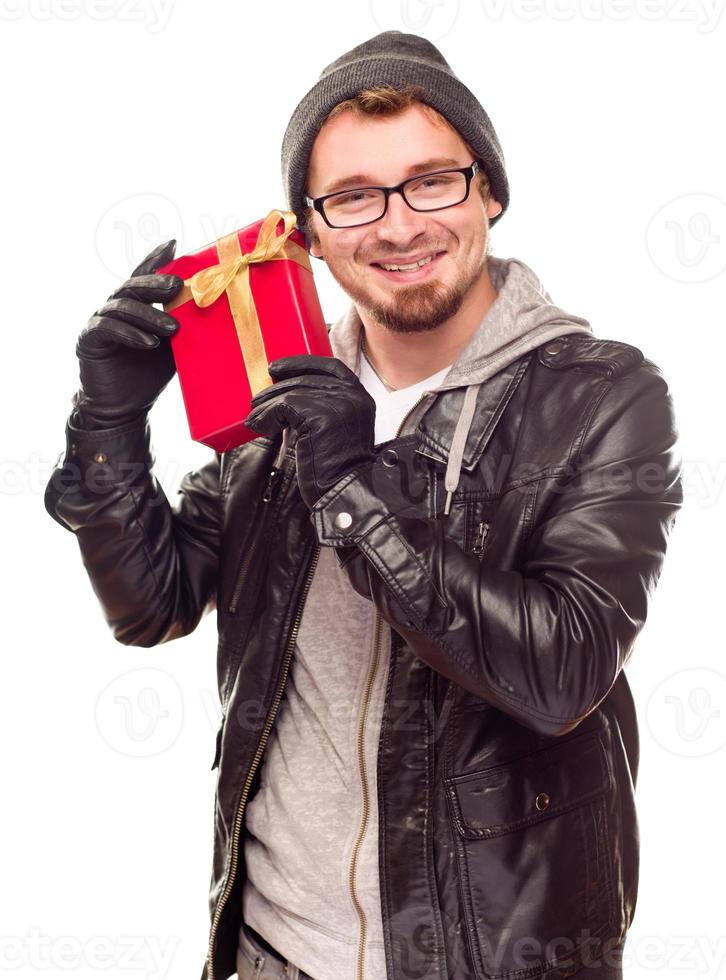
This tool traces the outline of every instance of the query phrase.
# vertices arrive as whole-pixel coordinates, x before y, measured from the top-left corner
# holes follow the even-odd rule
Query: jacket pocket
[[[447,799],[454,830],[465,915],[477,976],[486,980],[504,977],[509,980],[531,980],[554,967],[568,967],[595,959],[597,940],[608,932],[614,917],[614,908],[605,795],[613,784],[604,748],[597,731],[560,740],[554,745],[495,767],[446,779]]]

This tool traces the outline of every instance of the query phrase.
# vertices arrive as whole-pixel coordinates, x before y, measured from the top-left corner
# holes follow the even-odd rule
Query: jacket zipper
[[[357,980],[363,980],[365,947],[367,935],[367,927],[365,913],[358,899],[355,886],[355,875],[359,852],[366,832],[370,807],[365,756],[365,727],[371,693],[379,661],[381,618],[376,612],[375,621],[373,659],[367,680],[359,724],[357,741],[358,751],[359,772],[362,786],[363,810],[358,836],[353,849],[349,873],[351,899],[360,919],[360,935],[359,939],[356,976]]]
[[[213,957],[217,931],[222,912],[231,892],[235,878],[242,819],[252,781],[265,749],[282,697],[288,674],[305,602],[319,557],[320,546],[317,542],[296,612],[293,627],[289,637],[282,668],[280,681],[273,697],[271,709],[267,719],[243,788],[234,823],[232,839],[232,854],[228,876],[222,895],[216,907],[210,934],[208,953],[208,980],[215,980]],[[270,480],[274,479],[271,472]]]
[[[489,524],[485,522],[479,522],[477,533],[472,551],[473,554],[480,558],[484,550],[485,544],[489,531]]]
[[[256,546],[266,520],[267,512],[265,512],[260,520],[256,537],[245,550],[245,554],[237,576],[233,593],[228,608],[229,613],[235,613],[237,608],[243,582],[252,559],[257,551]],[[283,470],[273,465],[262,497],[263,504],[267,504],[272,500],[274,486]]]
[[[426,391],[421,394],[417,400],[406,413],[404,417],[399,425],[394,438],[398,438],[401,434],[401,431],[413,410],[429,395],[436,392]]]

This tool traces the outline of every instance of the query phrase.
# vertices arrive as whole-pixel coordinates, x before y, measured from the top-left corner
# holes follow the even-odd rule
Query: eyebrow
[[[362,186],[376,185],[376,179],[367,174],[358,173],[337,180],[329,184],[319,196],[323,196],[341,189],[352,188]],[[449,157],[433,157],[410,166],[406,172],[406,177],[412,176],[418,173],[422,173],[448,166],[461,166],[456,159]]]

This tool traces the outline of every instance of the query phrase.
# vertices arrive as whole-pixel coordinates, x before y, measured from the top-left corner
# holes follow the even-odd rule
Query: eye
[[[455,181],[458,175],[453,175],[449,173],[442,173],[429,176],[423,176],[411,183],[410,187],[414,190],[422,188],[438,187],[450,184]]]
[[[448,182],[447,181],[447,178],[436,177],[427,178],[421,182],[429,186]]]
[[[364,191],[352,191],[346,194],[344,194],[331,200],[331,203],[337,205],[344,205],[348,203],[355,203],[367,197],[375,196],[370,192]]]

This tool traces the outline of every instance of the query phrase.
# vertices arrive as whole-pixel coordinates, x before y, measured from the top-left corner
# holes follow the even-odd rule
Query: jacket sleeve
[[[107,430],[84,430],[74,425],[74,412],[67,421],[65,459],[59,457],[44,493],[46,511],[63,527],[76,535],[85,567],[114,637],[124,645],[150,647],[188,634],[194,630],[203,616],[215,607],[220,539],[220,454],[204,466],[181,477],[177,503],[172,507],[152,471],[154,463],[148,421],[131,423]]]
[[[385,502],[386,469],[378,460],[348,475],[317,502],[311,514],[321,545],[336,546],[340,562],[357,592],[372,598],[383,618],[405,639],[416,655],[437,671],[543,735],[561,735],[576,727],[605,697],[630,656],[662,568],[668,536],[682,502],[681,461],[670,393],[660,371],[652,363],[609,381],[591,409],[576,459],[536,518],[519,570],[498,569],[466,553],[446,535],[446,516],[429,519],[388,512]]]

